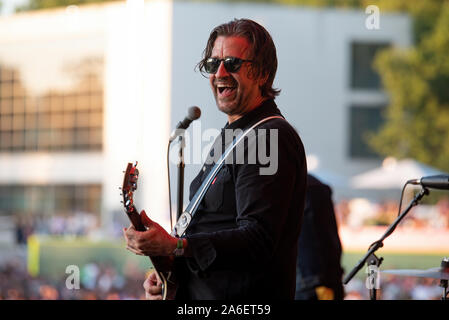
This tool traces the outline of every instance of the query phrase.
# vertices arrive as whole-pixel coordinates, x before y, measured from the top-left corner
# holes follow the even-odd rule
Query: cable
[[[398,213],[398,217],[401,213],[401,210],[403,198],[403,196],[406,186],[411,183],[411,180],[410,180],[406,182],[403,187],[401,193],[400,199]]]
[[[167,166],[168,182],[168,186],[169,204],[169,208],[170,222],[171,230],[173,230],[172,214],[171,197],[171,192],[170,177],[169,158],[170,143],[169,141],[167,148]]]

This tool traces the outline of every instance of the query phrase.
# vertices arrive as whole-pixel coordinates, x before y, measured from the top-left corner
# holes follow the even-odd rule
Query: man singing
[[[224,151],[230,142],[225,137],[230,132],[246,130],[264,118],[273,117],[255,128],[253,138],[248,138],[242,149],[247,152],[258,143],[257,148],[274,151],[270,166],[273,170],[266,172],[267,164],[258,159],[242,158],[233,153],[233,161],[227,161],[220,170],[201,203],[181,241],[171,236],[159,225],[151,220],[142,211],[142,218],[148,230],[144,232],[137,232],[132,226],[125,230],[128,249],[137,254],[144,255],[174,257],[174,270],[178,280],[178,288],[174,298],[179,299],[293,299],[295,290],[297,246],[305,202],[306,182],[306,163],[303,145],[296,131],[283,117],[274,100],[280,91],[272,87],[277,68],[276,48],[270,35],[261,25],[249,19],[239,19],[218,26],[211,32],[202,59],[198,65],[200,72],[208,74],[210,84],[218,109],[227,115],[227,122],[209,154],[209,159],[216,159],[216,150]],[[155,272],[145,280],[144,286],[148,299],[161,299],[161,284]],[[214,161],[206,162],[190,186],[190,200],[214,165]],[[266,139],[258,139],[263,132]],[[181,244],[182,256],[178,251]]]

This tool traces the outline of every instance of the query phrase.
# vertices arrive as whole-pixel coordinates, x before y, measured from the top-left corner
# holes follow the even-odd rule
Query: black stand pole
[[[383,260],[383,257],[379,258],[373,253],[368,257],[367,261],[368,267],[368,277],[369,281],[370,299],[373,300],[377,300],[377,290],[379,285],[378,282],[379,281],[378,272],[380,266]]]
[[[445,279],[440,279],[440,282],[439,287],[440,285],[443,289],[443,293],[442,300],[448,300],[448,292],[449,294],[448,288],[449,280]],[[444,272],[448,272],[449,270],[449,258],[444,258],[441,263],[441,271]]]
[[[448,300],[448,292],[449,294],[448,287],[448,280],[440,280],[440,282],[439,287],[440,285],[443,289],[443,293],[442,300]]]
[[[427,188],[423,187],[419,193],[415,195],[414,199],[410,203],[408,207],[401,213],[389,227],[383,236],[378,240],[372,243],[364,257],[362,258],[352,270],[344,279],[343,283],[347,284],[363,266],[367,260],[371,257],[372,262],[379,266],[383,259],[383,258],[378,259],[374,254],[379,248],[383,247],[383,242],[388,236],[392,234],[395,229],[400,222],[406,215],[410,211],[412,207],[416,206],[423,197],[425,195],[430,194]],[[376,291],[371,292],[371,299],[376,293]],[[375,277],[370,276],[371,281],[373,278]]]
[[[178,168],[178,174],[177,195],[177,221],[181,215],[183,211],[183,203],[184,181],[184,171],[185,165],[183,155],[183,150],[185,146],[185,141],[184,143],[183,135],[180,135],[178,140],[179,142],[179,161],[177,166]]]

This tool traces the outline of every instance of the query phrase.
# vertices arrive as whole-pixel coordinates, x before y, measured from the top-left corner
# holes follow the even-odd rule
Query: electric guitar
[[[137,161],[136,164],[128,163],[126,170],[124,173],[124,178],[122,188],[123,203],[126,213],[135,229],[138,231],[145,231],[147,230],[143,223],[142,223],[140,214],[135,207],[133,198],[134,192],[137,188],[137,183],[139,172],[137,168]],[[173,261],[170,257],[158,256],[149,256],[150,260],[154,268],[154,270],[162,283],[162,296],[163,300],[166,300],[168,296],[174,296],[174,292],[176,292],[176,288],[174,276],[171,270]]]

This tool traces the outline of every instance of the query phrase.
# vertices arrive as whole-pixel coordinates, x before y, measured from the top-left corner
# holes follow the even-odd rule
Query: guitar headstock
[[[124,174],[124,178],[122,188],[123,204],[127,212],[131,213],[135,211],[133,195],[135,190],[137,189],[137,183],[139,172],[137,168],[137,161],[134,165],[128,162],[127,168]]]

